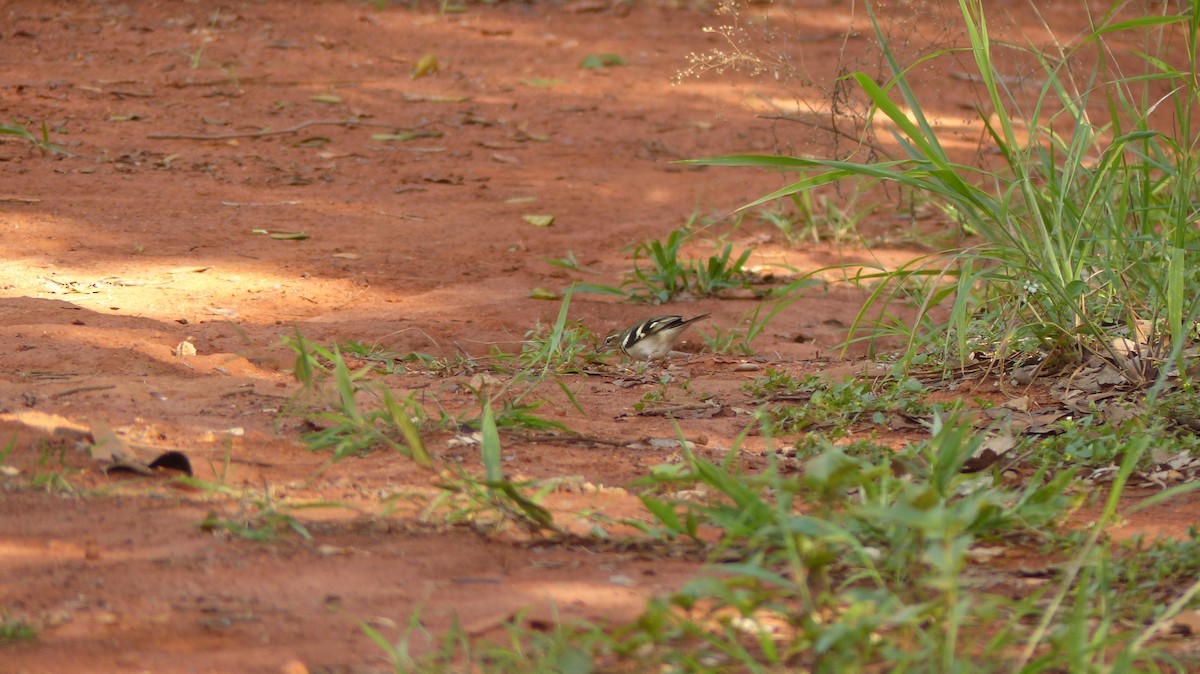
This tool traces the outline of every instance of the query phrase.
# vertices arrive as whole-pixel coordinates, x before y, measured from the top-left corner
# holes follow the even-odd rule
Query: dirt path
[[[697,209],[703,216],[741,204],[781,184],[775,176],[672,165],[677,158],[837,147],[810,127],[755,117],[756,86],[744,79],[707,78],[673,87],[689,53],[723,46],[710,13],[643,3],[506,4],[450,14],[357,2],[16,2],[5,3],[0,31],[0,122],[20,122],[71,154],[46,154],[9,135],[0,146],[0,446],[16,437],[0,487],[0,612],[40,627],[36,642],[0,646],[0,672],[196,672],[375,671],[386,663],[358,626],[364,620],[395,638],[416,609],[431,632],[443,631],[455,616],[470,636],[496,635],[510,617],[629,620],[650,596],[677,588],[700,569],[697,559],[599,544],[540,546],[524,539],[419,524],[409,500],[385,517],[381,498],[435,493],[427,475],[398,454],[381,452],[332,464],[302,448],[303,419],[286,411],[297,388],[281,337],[299,333],[321,345],[349,339],[403,353],[483,357],[494,347],[515,352],[527,331],[553,320],[560,303],[529,298],[534,287],[560,291],[575,280],[614,284],[629,267],[628,244],[668,233]],[[547,501],[567,527],[587,532],[586,510],[612,517],[645,517],[627,484],[676,452],[643,440],[675,435],[668,419],[632,413],[653,386],[616,387],[611,377],[578,377],[569,382],[588,414],[549,389],[538,414],[614,444],[543,442],[506,436],[506,468],[514,477],[567,480]],[[253,542],[198,526],[208,516],[233,517],[240,503],[209,490],[98,470],[77,441],[99,422],[148,447],[186,449],[200,480],[285,501],[336,501],[349,507],[304,512],[311,542],[283,531],[274,542]],[[760,355],[795,372],[861,373],[864,363],[832,363],[821,354],[840,340],[862,296],[833,288],[799,301],[754,343]],[[707,455],[720,456],[746,424],[741,385],[759,373],[738,368],[752,359],[701,355],[680,364],[668,402],[719,400],[724,413],[683,424]],[[817,81],[830,81],[839,63],[869,54],[840,3],[812,2],[788,45]],[[654,312],[712,313],[711,325],[735,330],[754,304],[748,299],[704,300],[657,309],[577,295],[570,313],[600,334]],[[729,236],[738,248],[757,245],[753,263],[802,269],[873,256],[827,243],[785,249],[771,227],[748,222]],[[387,378],[397,392],[424,391],[441,406],[470,407],[469,373],[447,378],[416,372]],[[909,225],[880,216],[862,225],[870,237],[885,238]],[[427,439],[436,452],[470,457],[447,430]],[[578,67],[588,55],[618,54],[626,64],[592,71]],[[567,271],[544,262],[570,254],[599,275]],[[946,96],[945,123],[972,115],[954,95]],[[438,73],[411,80],[416,63],[436,54]],[[553,227],[535,228],[522,217],[553,214]],[[962,131],[962,150],[972,152],[973,131]]]

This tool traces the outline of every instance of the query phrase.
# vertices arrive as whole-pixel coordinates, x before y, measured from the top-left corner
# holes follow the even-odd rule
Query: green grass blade
[[[501,445],[494,414],[491,404],[485,402],[481,426],[481,456],[485,471],[485,480],[490,483],[500,483],[504,481],[504,477],[501,462]]]
[[[431,467],[433,463],[432,457],[424,445],[420,434],[407,411],[399,404],[395,400],[388,389],[383,388],[383,402],[389,418],[394,426],[400,429],[411,456],[418,464],[424,467]]]
[[[335,345],[332,355],[332,361],[334,368],[337,386],[342,412],[357,424],[362,424],[363,420],[362,414],[358,408],[355,398],[356,394],[356,388],[350,371],[341,355],[340,350]]]

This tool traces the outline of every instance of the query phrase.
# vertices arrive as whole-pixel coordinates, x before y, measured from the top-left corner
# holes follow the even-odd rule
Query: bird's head
[[[615,331],[608,334],[598,348],[596,349],[596,353],[601,353],[609,351],[615,348],[619,345],[622,335],[622,331]]]

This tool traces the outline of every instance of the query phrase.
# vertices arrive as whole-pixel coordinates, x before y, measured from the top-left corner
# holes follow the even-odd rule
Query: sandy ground
[[[456,618],[471,636],[495,636],[510,617],[628,621],[651,595],[672,591],[700,571],[702,558],[587,539],[547,546],[525,537],[421,522],[418,504],[436,494],[428,474],[397,453],[382,451],[333,463],[299,442],[307,428],[284,337],[298,333],[321,345],[350,340],[400,353],[421,352],[458,363],[434,374],[417,367],[379,379],[396,391],[457,412],[478,404],[466,386],[492,349],[517,352],[527,331],[554,321],[560,303],[530,298],[533,288],[561,291],[575,281],[616,284],[630,268],[629,245],[665,235],[693,214],[721,214],[782,184],[779,175],[675,165],[674,160],[739,152],[841,154],[851,148],[819,129],[838,66],[878,68],[861,9],[836,1],[796,2],[776,17],[786,29],[772,45],[807,77],[783,94],[773,81],[712,73],[673,86],[689,55],[729,45],[703,28],[729,21],[704,8],[598,1],[472,6],[463,14],[359,2],[12,2],[0,9],[0,121],[24,124],[71,154],[45,153],[10,135],[0,146],[0,448],[13,439],[0,482],[0,613],[39,626],[37,641],[0,646],[0,672],[176,672],[377,671],[386,661],[358,627],[364,620],[394,639],[416,609],[435,634]],[[578,294],[570,314],[600,335],[653,313],[713,314],[671,365],[672,385],[661,388],[606,372],[563,378],[587,413],[581,413],[552,384],[534,393],[540,414],[598,442],[505,434],[505,470],[514,478],[564,480],[546,501],[564,528],[584,534],[595,523],[580,513],[648,519],[629,483],[679,452],[649,441],[674,436],[671,420],[634,409],[651,392],[682,409],[716,404],[718,412],[681,415],[680,426],[706,456],[721,457],[747,423],[744,384],[768,366],[837,376],[868,372],[871,364],[832,355],[863,299],[857,291],[831,286],[812,291],[776,319],[754,344],[757,358],[699,354],[705,329],[740,330],[755,302],[747,295],[647,307]],[[734,229],[729,219],[696,235],[687,250],[707,256],[717,236],[755,251],[750,263],[784,276],[839,262],[903,261],[953,229],[928,212],[915,224],[889,204],[863,221],[860,232],[873,241],[907,241],[873,253],[829,240],[787,246],[775,228],[750,218]],[[289,503],[336,501],[348,507],[296,511],[313,540],[282,531],[272,542],[254,542],[199,526],[208,515],[232,518],[253,508],[253,498],[222,496],[216,485]],[[141,453],[182,449],[206,487],[101,470],[81,441],[105,426]],[[939,122],[967,161],[979,148],[970,89],[943,63],[917,80],[940,93]],[[937,3],[898,4],[890,26],[920,25],[913,41],[953,42]],[[443,428],[426,438],[434,452],[476,467],[475,449],[450,446],[457,432]],[[1042,39],[1037,17],[1004,14],[999,27]],[[1177,501],[1154,524],[1178,535],[1192,517]],[[585,56],[619,54],[624,65],[581,70]],[[570,253],[595,274],[564,270],[544,261]],[[1048,21],[1070,24],[1068,2],[1045,7]],[[409,73],[431,53],[439,71],[413,80]],[[763,118],[779,112],[806,115],[809,125]],[[533,227],[523,215],[554,215],[553,227]]]

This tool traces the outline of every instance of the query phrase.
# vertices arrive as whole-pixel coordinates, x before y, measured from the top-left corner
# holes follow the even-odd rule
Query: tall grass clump
[[[1003,354],[1038,352],[1059,363],[1075,364],[1095,355],[1108,360],[1136,384],[1165,379],[1190,336],[1199,304],[1198,242],[1197,121],[1200,87],[1196,64],[1200,14],[1200,1],[1146,4],[1146,12],[1134,15],[1132,3],[1116,3],[1102,16],[1087,14],[1090,28],[1069,43],[1044,45],[1003,43],[991,36],[981,0],[959,0],[968,46],[929,53],[910,65],[898,62],[869,3],[867,9],[889,71],[882,85],[864,71],[847,75],[871,103],[871,128],[892,138],[902,155],[885,161],[826,160],[796,157],[744,155],[693,160],[700,164],[761,167],[800,174],[800,179],[745,206],[750,207],[838,181],[860,179],[892,183],[931,199],[975,237],[973,245],[872,275],[879,283],[855,325],[872,339],[889,332],[907,337],[907,362],[933,344],[950,363],[984,349]],[[955,57],[974,64],[970,79],[978,83],[980,117],[996,161],[968,165],[951,159],[927,112],[935,102],[920,100],[910,83],[910,72],[934,59]],[[999,53],[1036,64],[1037,78],[1007,78]],[[920,318],[914,323],[886,319],[890,303],[916,300]],[[880,311],[885,318],[869,326],[866,317]]]

